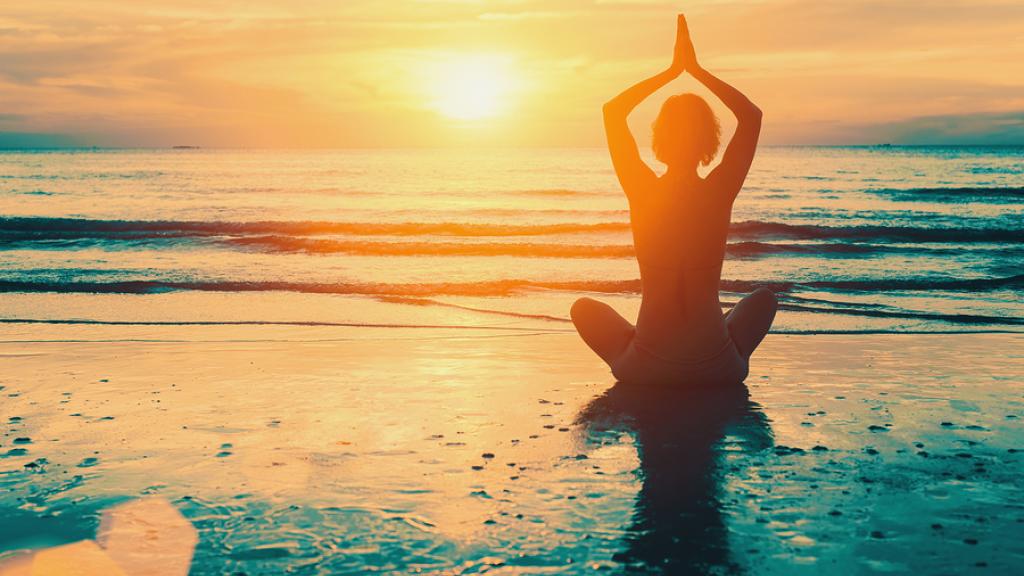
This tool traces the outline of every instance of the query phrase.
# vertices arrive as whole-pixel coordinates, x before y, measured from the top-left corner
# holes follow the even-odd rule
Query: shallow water
[[[70,321],[304,321],[307,316],[338,323],[364,322],[344,312],[368,298],[392,304],[377,323],[414,323],[424,306],[466,306],[484,311],[471,323],[496,325],[538,315],[564,330],[571,301],[584,294],[601,296],[627,315],[636,313],[640,289],[625,205],[604,149],[544,150],[229,151],[142,150],[0,153],[0,277],[4,318]],[[1021,148],[764,148],[760,151],[735,209],[722,286],[726,306],[761,285],[778,291],[783,305],[776,332],[878,332],[1020,330],[1024,319],[1024,173]],[[251,305],[276,299],[278,304],[257,315]],[[185,300],[199,303],[186,310],[177,304]],[[84,315],[80,301],[94,297]]]
[[[1013,574],[1024,564],[1024,490],[1019,481],[1024,451],[1021,335],[770,336],[758,352],[747,389],[712,395],[615,387],[603,367],[570,335],[438,329],[388,329],[323,327],[5,326],[0,352],[9,368],[2,377],[5,432],[0,460],[0,557],[18,548],[54,545],[93,536],[100,510],[132,498],[153,494],[170,500],[200,531],[192,573],[483,573],[502,567],[517,573],[588,573],[600,569],[645,573],[958,573],[983,567],[986,573]]]

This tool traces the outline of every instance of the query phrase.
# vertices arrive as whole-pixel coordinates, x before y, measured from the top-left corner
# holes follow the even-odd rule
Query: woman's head
[[[684,167],[709,164],[715,156],[719,147],[720,129],[718,121],[711,108],[703,98],[691,93],[670,96],[664,103],[658,116],[653,125],[653,133],[652,146],[657,159],[669,166],[677,165]]]

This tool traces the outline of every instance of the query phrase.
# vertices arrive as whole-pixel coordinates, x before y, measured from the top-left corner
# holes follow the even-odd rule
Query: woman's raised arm
[[[688,40],[684,18],[680,15],[673,61],[669,68],[628,88],[605,104],[603,108],[605,130],[613,165],[621,185],[628,198],[637,190],[641,190],[650,185],[656,177],[654,173],[641,158],[636,142],[629,129],[627,119],[631,111],[640,103],[659,89],[680,75],[684,70],[684,50]]]
[[[737,128],[718,166],[713,170],[707,179],[716,181],[735,194],[739,192],[753,159],[760,133],[762,114],[761,110],[742,93],[738,90],[701,67],[697,61],[692,43],[684,19],[680,15],[680,33],[683,45],[682,52],[683,65],[688,72],[722,101],[738,120]]]

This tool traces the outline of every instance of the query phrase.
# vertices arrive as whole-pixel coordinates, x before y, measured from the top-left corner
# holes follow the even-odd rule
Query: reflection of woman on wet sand
[[[598,446],[625,433],[634,437],[640,461],[639,476],[642,481],[630,527],[622,549],[614,558],[630,567],[626,573],[699,574],[740,573],[730,546],[725,505],[720,499],[722,479],[728,473],[724,454],[745,451],[756,453],[773,445],[772,434],[761,408],[749,400],[747,388],[742,385],[703,390],[686,387],[644,387],[619,382],[588,404],[578,416],[578,422],[586,426],[588,440]]]
[[[627,89],[603,107],[608,144],[616,174],[629,201],[634,240],[642,283],[643,299],[635,327],[608,306],[586,297],[575,302],[570,313],[581,337],[608,364],[619,381],[643,383],[735,384],[747,377],[749,357],[766,334],[775,316],[776,300],[770,291],[761,289],[748,296],[723,317],[719,296],[719,281],[733,202],[743,184],[755,152],[761,124],[761,111],[741,93],[699,66],[684,18],[680,14],[674,58],[670,68]],[[739,125],[718,166],[702,179],[697,167],[709,164],[716,154],[719,142],[719,124],[707,103],[694,93],[672,96],[664,104],[654,125],[653,146],[656,157],[667,165],[667,172],[659,178],[643,161],[627,124],[627,116],[639,103],[685,71],[704,85],[735,114]]]

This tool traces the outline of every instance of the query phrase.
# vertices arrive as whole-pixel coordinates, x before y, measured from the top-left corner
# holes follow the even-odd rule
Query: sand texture
[[[200,531],[192,573],[362,573],[366,570],[478,573],[502,567],[515,573],[578,573],[629,566],[638,572],[783,574],[824,573],[1014,574],[1024,567],[1024,490],[1021,479],[1024,444],[1024,335],[945,335],[769,336],[756,355],[746,391],[644,390],[614,384],[606,369],[573,335],[455,330],[288,327],[36,326],[3,325],[0,343],[3,435],[0,448],[0,551],[53,546],[96,537],[101,511],[135,497],[158,496],[172,503]]]

